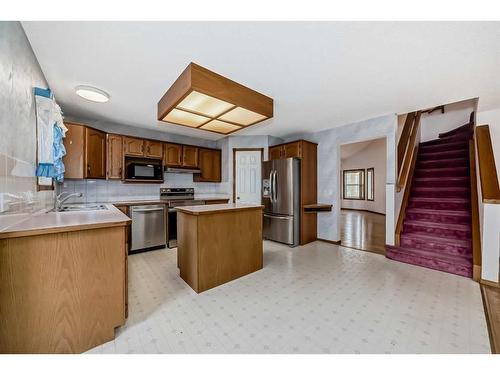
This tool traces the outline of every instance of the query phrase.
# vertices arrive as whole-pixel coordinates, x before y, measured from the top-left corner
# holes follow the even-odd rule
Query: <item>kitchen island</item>
[[[177,208],[177,216],[178,264],[181,278],[194,290],[199,293],[259,270],[263,268],[262,215],[263,206],[259,205],[229,204],[217,204],[205,206],[186,206]]]

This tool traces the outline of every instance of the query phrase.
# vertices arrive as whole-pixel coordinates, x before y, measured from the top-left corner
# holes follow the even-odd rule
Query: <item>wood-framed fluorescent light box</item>
[[[191,62],[163,96],[158,103],[158,120],[178,125],[185,126],[227,135],[273,117],[273,99],[209,70]]]

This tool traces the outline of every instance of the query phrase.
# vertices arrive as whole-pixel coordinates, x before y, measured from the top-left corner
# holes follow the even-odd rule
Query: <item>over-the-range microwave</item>
[[[141,158],[131,158],[126,160],[125,176],[125,180],[134,181],[132,180],[149,181],[163,181],[163,169],[162,160]]]

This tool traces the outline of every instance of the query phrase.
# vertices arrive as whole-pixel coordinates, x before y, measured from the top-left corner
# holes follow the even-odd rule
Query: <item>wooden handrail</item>
[[[500,204],[500,191],[497,172],[495,162],[491,140],[489,125],[483,125],[476,127],[476,139],[478,154],[478,160],[482,199],[483,203],[487,203]]]
[[[418,148],[418,142],[416,145],[416,138],[420,124],[421,111],[417,111],[415,115],[412,127],[411,126],[410,136],[406,148],[406,152],[404,153],[403,162],[402,166],[399,172],[396,189],[399,192],[406,184],[407,186],[408,180],[412,178],[411,168],[412,162],[416,156]]]
[[[407,114],[405,122],[400,138],[398,142],[397,159],[397,168],[398,176],[401,169],[406,149],[407,149],[408,143],[410,136],[412,127],[416,116],[416,112],[412,112]]]
[[[472,243],[473,261],[473,280],[478,281],[481,279],[481,265],[482,261],[481,252],[480,229],[477,183],[476,159],[475,154],[475,143],[472,138],[469,142],[469,156],[470,178],[471,204]]]

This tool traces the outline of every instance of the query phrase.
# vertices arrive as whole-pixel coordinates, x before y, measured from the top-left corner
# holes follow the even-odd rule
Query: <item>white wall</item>
[[[440,133],[443,133],[454,129],[469,122],[471,112],[475,111],[477,100],[475,99],[471,99],[445,105],[445,111],[444,115],[439,109],[430,114],[423,114],[421,117],[421,142],[437,139]]]
[[[386,153],[387,168],[386,173],[386,244],[394,244],[394,194],[395,172],[395,139],[397,127],[397,114],[391,114],[315,133],[305,133],[287,137],[285,141],[291,141],[302,138],[318,143],[318,202],[334,204],[332,212],[318,214],[318,237],[326,240],[338,241],[340,237],[341,201],[340,186],[340,148],[341,144],[356,142],[385,137],[387,142]]]
[[[0,217],[0,228],[4,223],[12,225],[14,220],[21,220],[23,216],[51,205],[53,201],[53,191],[38,192],[35,175],[36,159],[36,119],[35,110],[34,87],[47,88],[47,82],[21,26],[19,22],[0,22],[0,135],[0,211],[6,211]]]
[[[386,158],[386,139],[383,138],[375,140],[341,145],[341,172],[350,169],[363,169],[374,168],[374,174],[375,178],[374,185],[374,201],[364,200],[356,200],[342,199],[342,208],[367,210],[379,213],[385,214],[386,210],[386,171],[387,167]],[[357,150],[358,146],[362,146],[361,150]],[[346,157],[343,155],[349,155]]]

